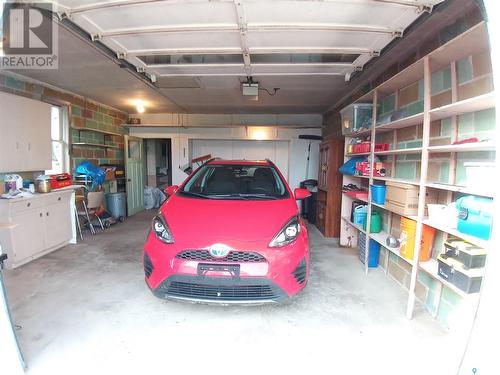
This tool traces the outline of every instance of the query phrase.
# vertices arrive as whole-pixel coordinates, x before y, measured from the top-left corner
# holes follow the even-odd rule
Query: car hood
[[[184,242],[186,238],[210,241],[227,241],[250,242],[262,240],[270,241],[290,218],[297,214],[298,210],[296,202],[292,199],[266,200],[228,200],[191,198],[179,196],[173,196],[160,208],[171,230],[175,240],[180,239]]]

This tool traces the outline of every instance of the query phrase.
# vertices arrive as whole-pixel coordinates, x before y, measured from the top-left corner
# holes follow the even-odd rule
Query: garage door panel
[[[209,154],[215,157],[219,157],[225,159],[235,159],[260,160],[269,159],[274,162],[284,175],[287,180],[288,178],[289,141],[265,141],[243,140],[193,140],[193,157]]]

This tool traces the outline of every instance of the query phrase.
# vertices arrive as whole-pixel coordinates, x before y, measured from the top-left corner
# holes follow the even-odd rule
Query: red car
[[[156,297],[191,301],[250,304],[254,303],[281,302],[301,291],[307,283],[309,271],[309,250],[307,229],[299,214],[296,200],[306,198],[311,194],[305,189],[296,189],[294,194],[275,165],[269,161],[225,160],[212,159],[193,172],[180,187],[172,185],[165,190],[169,197],[152,221],[151,229],[144,247],[143,258],[146,282]]]

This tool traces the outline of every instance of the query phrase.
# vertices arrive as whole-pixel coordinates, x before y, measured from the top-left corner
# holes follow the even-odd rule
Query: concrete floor
[[[166,373],[178,370],[184,373],[264,373],[364,374],[455,374],[464,341],[445,330],[424,311],[418,311],[411,322],[405,318],[407,293],[380,270],[371,271],[366,277],[353,249],[335,248],[335,242],[323,238],[314,226],[310,229],[312,270],[308,287],[289,305],[249,307],[201,305],[159,300],[151,294],[143,280],[140,252],[152,215],[152,211],[139,214],[95,237],[87,236],[83,243],[62,249],[5,274],[13,316],[30,375],[49,374],[127,374]]]

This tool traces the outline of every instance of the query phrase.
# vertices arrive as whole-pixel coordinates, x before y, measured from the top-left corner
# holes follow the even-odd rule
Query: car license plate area
[[[232,278],[239,279],[240,277],[240,265],[228,264],[213,264],[199,263],[197,269],[197,275],[200,277],[204,277],[208,273],[225,273],[229,274]]]

